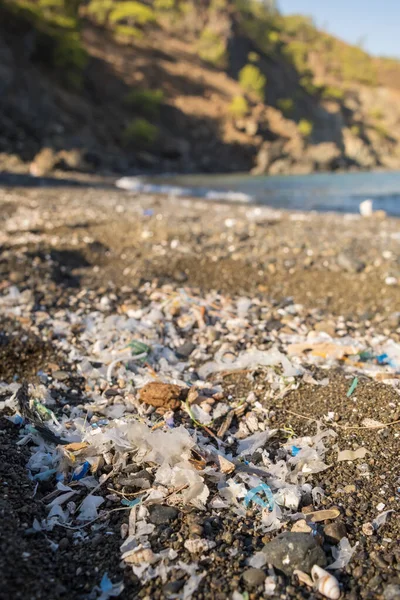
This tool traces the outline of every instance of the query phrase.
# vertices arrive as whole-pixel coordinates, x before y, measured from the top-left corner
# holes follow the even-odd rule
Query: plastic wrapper
[[[104,498],[100,496],[88,495],[83,501],[77,518],[81,521],[89,521],[94,519],[98,517],[98,509],[100,505],[104,502]]]
[[[294,367],[284,354],[275,349],[272,349],[268,351],[250,350],[243,353],[233,360],[223,360],[223,356],[217,356],[216,360],[205,364],[199,370],[199,376],[205,379],[212,373],[225,370],[235,370],[256,369],[260,367],[281,365],[283,368],[283,375],[286,377],[296,376],[302,373],[301,369]]]
[[[272,433],[268,429],[266,431],[254,434],[244,439],[239,442],[237,451],[240,456],[246,456],[251,455],[255,452],[260,448],[264,446],[266,442]]]
[[[341,538],[340,542],[338,547],[333,547],[332,552],[335,561],[326,568],[328,569],[342,569],[348,565],[357,547],[351,547],[348,538]]]
[[[375,530],[377,530],[385,524],[387,520],[389,515],[395,511],[393,510],[388,510],[378,514],[372,522],[372,524]]]

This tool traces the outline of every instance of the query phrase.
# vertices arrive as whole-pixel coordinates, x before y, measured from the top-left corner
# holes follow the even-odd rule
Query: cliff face
[[[310,21],[302,17],[284,18],[258,2],[226,0],[193,2],[157,0],[153,2],[114,2],[118,14],[105,10],[103,0],[75,1],[74,13],[63,14],[69,4],[62,0],[55,14],[41,8],[41,0],[24,2],[0,0],[0,168],[24,171],[36,156],[31,172],[39,174],[57,166],[75,169],[97,169],[112,171],[253,171],[257,173],[283,173],[341,169],[400,168],[400,63],[374,58],[314,28]],[[134,5],[148,12],[126,14]]]

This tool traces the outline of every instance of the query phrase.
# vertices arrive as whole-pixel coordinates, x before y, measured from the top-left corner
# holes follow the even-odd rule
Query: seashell
[[[304,572],[298,569],[294,569],[293,575],[297,576],[298,580],[302,583],[310,587],[313,587],[314,583],[310,576]]]
[[[374,534],[375,530],[372,523],[367,522],[362,525],[362,530],[363,534],[367,536],[371,536]]]
[[[204,539],[189,539],[185,541],[184,546],[190,553],[194,553],[199,554],[203,552],[207,551],[215,547],[215,542],[209,540],[202,538]]]
[[[315,589],[323,595],[331,600],[339,600],[341,593],[338,581],[335,577],[317,565],[312,566],[311,575],[313,581]]]
[[[129,551],[122,555],[122,558],[126,563],[134,565],[140,565],[144,563],[151,563],[155,560],[155,556],[151,548],[144,548],[143,546],[139,546],[133,550]]]

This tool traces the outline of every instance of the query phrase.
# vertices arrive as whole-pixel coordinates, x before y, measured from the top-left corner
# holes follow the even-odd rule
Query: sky
[[[317,26],[350,43],[355,44],[361,41],[363,48],[374,55],[395,57],[400,58],[400,0],[278,0],[278,6],[283,14],[304,14],[312,16]]]

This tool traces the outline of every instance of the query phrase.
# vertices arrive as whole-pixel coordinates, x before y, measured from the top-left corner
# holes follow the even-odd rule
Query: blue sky
[[[312,16],[318,26],[350,43],[358,43],[362,38],[364,49],[376,55],[390,56],[400,58],[400,0],[278,0],[278,4],[283,14],[299,13]]]

